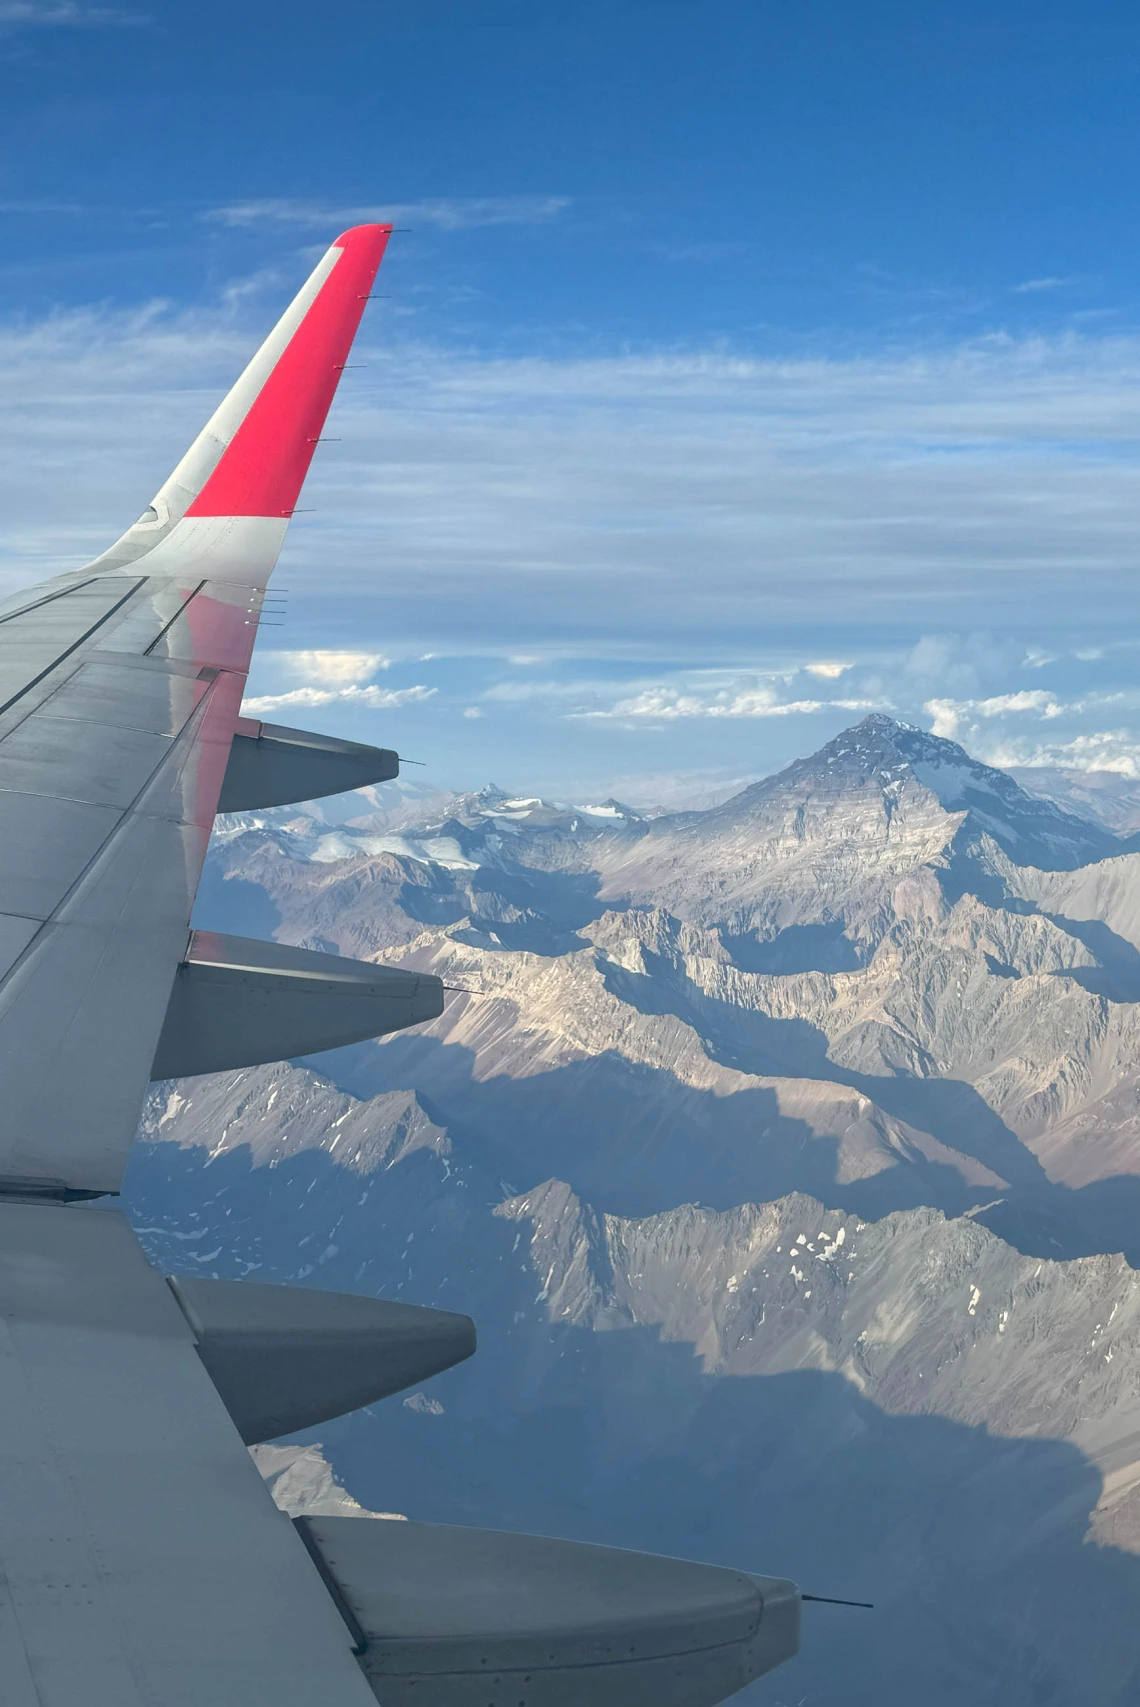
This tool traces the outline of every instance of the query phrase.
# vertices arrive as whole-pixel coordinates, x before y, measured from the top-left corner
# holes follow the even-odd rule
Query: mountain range
[[[647,814],[610,800],[572,807],[485,790],[452,798],[371,792],[329,805],[237,817],[220,823],[199,902],[200,924],[440,973],[453,991],[441,1019],[413,1032],[298,1062],[153,1087],[127,1187],[132,1214],[154,1258],[166,1267],[374,1292],[468,1310],[481,1326],[478,1356],[425,1389],[318,1431],[326,1460],[366,1509],[563,1533],[795,1575],[812,1593],[875,1600],[875,1613],[814,1607],[800,1660],[754,1688],[755,1700],[905,1704],[1134,1702],[1140,1689],[1140,1641],[1130,1611],[1140,1580],[1140,970],[1140,860],[1126,822],[1080,816],[1053,779],[1037,794],[949,743],[876,714],[802,761],[705,811]]]

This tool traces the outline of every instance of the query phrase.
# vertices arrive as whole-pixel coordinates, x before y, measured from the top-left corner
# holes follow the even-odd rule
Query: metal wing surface
[[[49,1192],[114,1192],[120,1183],[177,968],[186,957],[191,907],[240,717],[240,705],[264,592],[388,239],[388,226],[363,226],[339,238],[141,519],[95,563],[0,605],[0,1181]]]
[[[199,1352],[203,1341],[115,1208],[65,1208],[67,1198],[117,1193],[177,975],[189,956],[191,907],[235,738],[255,753],[262,732],[239,717],[262,598],[391,230],[364,225],[338,239],[143,516],[99,560],[0,605],[0,1699],[12,1707],[304,1707],[372,1702],[339,1617],[290,1526],[271,1504]]]

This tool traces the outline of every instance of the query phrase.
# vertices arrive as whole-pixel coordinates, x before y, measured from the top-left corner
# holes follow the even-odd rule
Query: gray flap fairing
[[[795,1654],[799,1643],[800,1594],[794,1583],[703,1564],[576,1542],[465,1527],[351,1518],[302,1517],[296,1520],[341,1602],[361,1665],[379,1701],[390,1707],[588,1707],[712,1707]]]
[[[411,1387],[471,1356],[476,1348],[476,1325],[465,1315],[380,1299],[287,1286],[181,1276],[168,1282],[195,1336],[199,1355],[245,1443],[254,1444],[316,1425]]]
[[[185,959],[178,968],[151,1070],[151,1079],[175,1078],[271,1062],[374,1038],[435,1018],[443,1011],[444,991],[440,978],[275,943],[195,930]]]
[[[242,718],[235,733],[218,804],[220,813],[232,813],[287,805],[345,792],[394,779],[399,775],[399,756],[390,750]]]

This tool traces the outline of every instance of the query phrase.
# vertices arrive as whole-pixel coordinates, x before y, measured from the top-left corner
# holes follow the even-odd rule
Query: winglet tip
[[[392,224],[387,222],[362,224],[349,228],[336,238],[332,246],[339,249],[371,241],[385,245],[394,228]]]

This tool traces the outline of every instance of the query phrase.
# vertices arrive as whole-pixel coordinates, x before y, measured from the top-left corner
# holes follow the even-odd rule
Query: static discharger
[[[874,1603],[867,1603],[829,1597],[821,1597],[809,1594],[801,1594],[801,1601],[808,1602],[853,1607],[863,1609],[874,1609]]]

